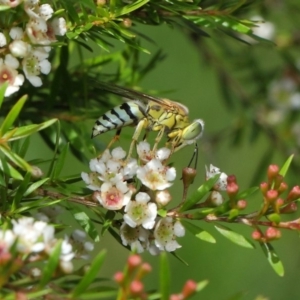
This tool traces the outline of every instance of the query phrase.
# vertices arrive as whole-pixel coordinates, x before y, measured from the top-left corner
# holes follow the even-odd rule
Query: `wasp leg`
[[[147,119],[142,119],[137,125],[133,136],[132,139],[132,140],[126,160],[128,160],[130,158],[134,148],[137,142],[139,135],[140,137],[141,132],[147,125]]]
[[[112,139],[107,146],[105,150],[110,149],[111,146],[117,141],[118,141],[121,133],[121,128],[117,130],[115,135]],[[103,155],[101,154],[97,157],[99,158]]]
[[[163,136],[165,129],[163,126],[162,128],[159,132],[155,140],[155,143],[153,147],[152,151],[154,154],[156,150],[159,143]]]

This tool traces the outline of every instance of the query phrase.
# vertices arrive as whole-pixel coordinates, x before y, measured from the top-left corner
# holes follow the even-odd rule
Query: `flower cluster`
[[[39,5],[39,0],[0,0],[0,4],[8,6],[19,11],[14,15],[21,16],[19,20],[14,20],[10,28],[2,28],[0,32],[0,87],[3,83],[8,82],[8,87],[4,96],[9,96],[19,90],[20,86],[24,83],[24,76],[33,86],[38,87],[42,85],[41,74],[48,74],[51,69],[51,65],[48,59],[51,48],[51,43],[57,41],[56,36],[63,36],[66,32],[66,23],[64,18],[60,17],[52,17],[54,12],[52,8],[49,4],[45,4]],[[18,72],[19,68],[23,70],[24,75]]]
[[[45,257],[50,257],[57,245],[60,241],[54,237],[55,231],[54,227],[43,221],[36,221],[32,218],[28,217],[24,217],[17,220],[12,220],[12,229],[0,230],[0,259],[2,268],[5,264],[12,273],[22,267],[24,257],[28,262],[32,261],[45,260]],[[76,257],[86,257],[81,254],[93,250],[93,245],[85,240],[85,234],[76,230],[70,238],[66,237],[62,240],[59,261],[59,267],[62,272],[67,273],[71,273],[73,270],[73,266],[72,259]],[[75,245],[76,251],[74,249],[73,244]]]
[[[93,195],[93,199],[99,202],[102,206],[108,210],[119,211],[122,215],[122,224],[120,227],[120,235],[123,244],[140,253],[147,249],[152,254],[156,254],[164,250],[169,251],[173,251],[180,247],[176,240],[176,237],[184,236],[185,232],[184,228],[179,221],[168,216],[164,217],[158,216],[158,208],[162,208],[166,206],[171,199],[170,194],[167,189],[172,185],[176,175],[176,169],[165,164],[171,153],[168,148],[162,148],[156,151],[151,151],[149,143],[145,142],[140,142],[137,146],[138,160],[132,158],[126,159],[126,152],[120,147],[113,149],[110,154],[109,150],[105,150],[101,157],[90,160],[91,173],[82,173],[82,177],[88,188],[94,191]]]

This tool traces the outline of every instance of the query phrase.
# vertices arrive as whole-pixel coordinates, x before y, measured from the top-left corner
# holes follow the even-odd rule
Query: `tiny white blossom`
[[[46,20],[50,19],[51,18],[54,11],[53,11],[52,7],[48,4],[41,4],[43,5],[39,6],[39,15]]]
[[[7,45],[7,41],[5,36],[1,31],[0,34],[0,47],[3,47]]]
[[[31,49],[31,46],[27,43],[21,40],[15,40],[11,42],[9,46],[10,52],[11,52],[13,56],[22,58],[26,56],[30,53]]]
[[[24,33],[22,28],[20,27],[12,27],[10,30],[9,34],[12,39],[15,40],[17,39],[18,40],[22,38]]]
[[[165,147],[161,148],[156,151],[155,158],[160,159],[158,160],[163,161],[167,159],[168,159],[171,153],[171,150],[168,148]]]
[[[157,191],[156,193],[155,200],[159,207],[163,207],[167,205],[171,200],[172,198],[170,192],[167,190],[163,190],[161,191]]]
[[[157,159],[152,159],[152,160],[148,162],[145,166],[141,167],[137,170],[137,176],[145,186],[146,186],[152,190],[163,190],[171,186],[176,176],[176,172],[175,168],[162,165],[161,161]]]
[[[8,230],[1,230],[0,228],[0,237],[1,251],[4,251],[1,249],[5,248],[6,252],[7,252],[14,243],[17,237],[12,230],[6,229]]]
[[[147,249],[149,244],[149,236],[150,232],[144,229],[143,227],[139,226],[133,228],[124,222],[121,226],[120,230],[120,234],[123,246],[130,246],[132,251],[137,251],[135,252],[140,253]]]
[[[53,28],[54,34],[59,36],[63,36],[65,35],[67,30],[66,23],[65,19],[61,17],[59,18],[54,18],[51,23],[51,27]]]
[[[212,191],[210,197],[211,203],[215,206],[219,206],[223,204],[224,203],[224,199],[222,195],[217,191]]]
[[[217,174],[221,174],[219,178],[214,187],[216,191],[225,191],[227,188],[227,177],[228,177],[225,173],[221,172],[219,168],[216,167],[211,164],[210,165],[209,170],[205,165],[206,171],[206,180],[210,179],[211,178]]]
[[[175,251],[176,249],[182,247],[176,242],[176,237],[179,237],[184,236],[185,232],[184,228],[179,221],[174,221],[171,217],[167,217],[159,220],[154,230],[155,244],[158,248],[158,249],[162,251],[165,250],[169,252]]]
[[[265,21],[259,16],[255,16],[250,19],[254,21],[258,21],[258,22],[254,28],[252,30],[255,35],[262,38],[269,40],[273,40],[275,35],[275,27],[273,23],[266,21]]]
[[[101,187],[101,191],[99,192],[95,192],[94,194],[94,198],[99,201],[101,205],[105,208],[109,210],[119,210],[129,202],[132,194],[132,191],[128,188],[126,183],[121,181],[120,181],[115,184],[115,185],[110,182],[104,182]]]
[[[137,152],[139,156],[139,157],[144,163],[149,161],[155,158],[161,161],[168,159],[171,153],[171,150],[165,147],[164,147],[153,152],[151,149],[150,145],[149,143],[145,141],[141,141],[137,146]]]
[[[4,62],[2,58],[0,58],[0,87],[3,83],[8,82],[8,86],[5,93],[5,96],[9,96],[19,90],[20,86],[22,85],[24,81],[24,77],[22,74],[18,74],[16,68],[18,68],[19,64],[18,60],[8,53],[5,57]]]
[[[37,50],[35,50],[28,56],[23,59],[22,63],[24,72],[26,77],[30,82],[33,86],[38,87],[42,85],[41,77],[37,76],[41,74],[39,73],[47,74],[50,72],[51,66],[50,62],[45,58],[47,58],[49,54],[41,49]]]
[[[157,215],[157,207],[155,203],[149,203],[151,197],[147,193],[139,192],[135,197],[135,201],[129,201],[125,208],[124,220],[129,226],[134,227],[141,225],[146,229],[152,229],[155,223],[155,219]]]

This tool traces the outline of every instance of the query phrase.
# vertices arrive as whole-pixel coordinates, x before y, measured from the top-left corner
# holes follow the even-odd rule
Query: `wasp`
[[[111,142],[108,147],[109,148],[114,141],[118,139],[123,127],[128,126],[136,126],[131,145],[127,156],[130,157],[134,147],[142,131],[146,130],[144,138],[145,139],[149,131],[153,131],[158,132],[153,149],[153,152],[156,148],[164,133],[167,137],[167,145],[170,145],[172,152],[175,152],[187,145],[196,144],[196,140],[200,138],[203,132],[204,127],[204,123],[202,119],[197,119],[190,123],[188,116],[189,112],[187,107],[180,103],[167,99],[154,97],[132,90],[102,82],[97,84],[99,88],[118,95],[128,100],[105,113],[97,119],[92,130],[92,138],[110,130],[117,129],[117,133]]]

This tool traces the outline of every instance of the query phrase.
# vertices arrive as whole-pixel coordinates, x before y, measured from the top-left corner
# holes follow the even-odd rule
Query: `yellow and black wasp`
[[[168,137],[167,145],[170,145],[172,153],[187,145],[196,144],[196,140],[200,138],[203,132],[204,127],[204,123],[202,119],[197,119],[190,123],[188,116],[189,112],[187,107],[180,103],[168,99],[158,98],[125,88],[101,82],[98,85],[99,88],[121,96],[129,100],[113,108],[98,118],[92,130],[92,138],[110,130],[117,129],[116,138],[108,145],[110,146],[119,136],[123,127],[128,126],[136,126],[129,152],[128,157],[132,154],[133,148],[144,128],[146,131],[145,138],[148,131],[158,131],[153,150],[155,150],[164,133]]]

